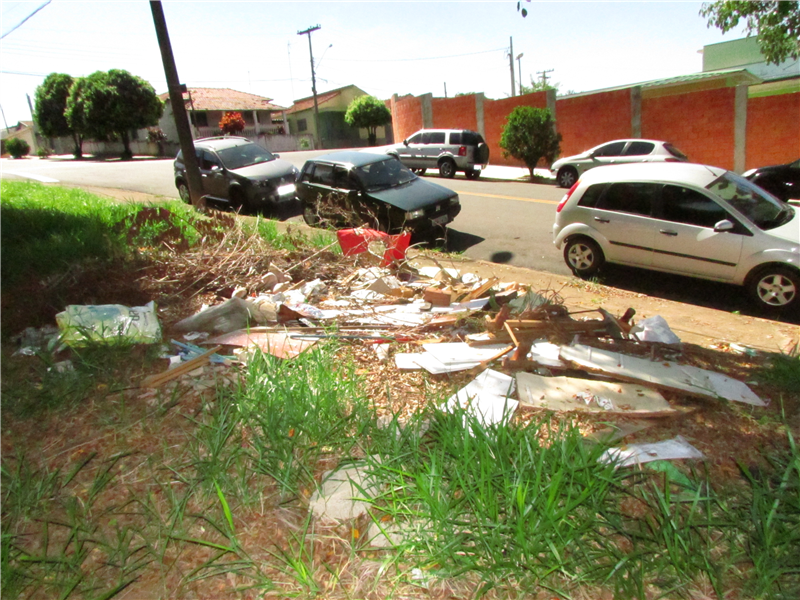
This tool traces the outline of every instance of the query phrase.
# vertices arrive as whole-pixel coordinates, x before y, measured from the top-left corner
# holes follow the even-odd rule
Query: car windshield
[[[217,152],[222,162],[227,169],[233,170],[249,166],[256,164],[275,160],[274,155],[256,144],[251,143],[236,146],[224,149]]]
[[[766,230],[781,226],[793,218],[794,211],[756,185],[740,176],[730,172],[727,172],[707,186],[707,189],[726,201],[733,208],[745,216],[760,229]]]
[[[359,167],[354,170],[356,176],[359,180],[366,191],[375,191],[399,186],[407,183],[417,178],[411,171],[395,158],[391,157],[384,160]]]

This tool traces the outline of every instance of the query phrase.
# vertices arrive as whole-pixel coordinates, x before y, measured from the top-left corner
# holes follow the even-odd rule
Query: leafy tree
[[[76,145],[73,153],[76,158],[82,158],[82,145],[83,141],[89,134],[89,128],[86,109],[86,91],[90,84],[88,78],[81,77],[73,80],[66,102],[66,107],[64,113],[65,118],[69,127],[72,131],[73,139]]]
[[[368,132],[369,145],[375,145],[377,137],[377,127],[390,123],[392,119],[391,112],[384,102],[372,96],[366,95],[357,98],[350,103],[345,115],[345,122],[352,127],[366,128]]]
[[[524,106],[517,106],[508,117],[502,133],[499,145],[503,150],[504,157],[511,156],[523,161],[528,168],[533,180],[533,171],[540,159],[545,158],[548,162],[552,162],[560,152],[561,135],[555,132],[553,118],[549,109]]]
[[[790,57],[796,60],[800,55],[800,1],[741,1],[719,0],[714,2],[704,3],[699,14],[708,19],[708,26],[718,28],[724,33],[734,29],[743,18],[748,35],[755,32],[763,54],[768,63],[778,64]]]
[[[5,148],[13,158],[18,159],[30,153],[30,145],[24,140],[20,138],[12,138],[5,142]]]
[[[240,112],[225,112],[219,123],[220,130],[225,134],[233,134],[241,132],[245,129],[245,122]]]
[[[82,136],[72,128],[66,118],[65,113],[70,90],[75,81],[71,75],[60,73],[51,73],[45,79],[41,85],[37,87],[35,96],[34,119],[40,131],[45,137],[52,138],[66,136],[71,136],[75,144],[73,154],[77,157],[82,156]]]
[[[123,159],[132,157],[130,146],[130,131],[156,125],[163,112],[163,104],[154,91],[151,85],[144,80],[123,70],[111,70],[106,73],[98,71],[86,77],[82,86],[75,85],[70,93],[67,109],[67,119],[74,128],[83,130],[90,136],[100,140],[118,138],[124,143]]]

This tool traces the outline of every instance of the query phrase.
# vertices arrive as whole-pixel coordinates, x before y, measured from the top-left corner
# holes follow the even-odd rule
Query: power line
[[[454,55],[434,57],[412,58],[390,59],[330,59],[331,61],[342,62],[404,62],[419,61],[438,60],[483,54],[506,50],[506,48],[499,48],[495,49]]]
[[[48,5],[50,4],[51,0],[47,0],[46,2],[37,8],[20,22],[10,30],[0,36],[0,39],[4,39],[8,35],[23,25],[27,21],[37,13]]]

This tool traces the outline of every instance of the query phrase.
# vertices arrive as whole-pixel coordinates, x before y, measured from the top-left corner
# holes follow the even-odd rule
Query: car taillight
[[[458,156],[467,156],[467,147],[465,146],[460,146],[458,152]]]
[[[572,194],[575,191],[579,184],[579,181],[576,182],[568,191],[561,200],[557,206],[556,212],[559,214]]]
[[[664,159],[664,162],[681,162],[679,159],[671,157],[668,157]]]

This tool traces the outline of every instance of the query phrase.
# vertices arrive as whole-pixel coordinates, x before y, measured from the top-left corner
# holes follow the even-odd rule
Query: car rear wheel
[[[439,167],[440,176],[444,178],[452,178],[455,176],[457,169],[456,165],[454,161],[450,159],[445,159],[440,162]]]
[[[578,179],[578,174],[576,169],[572,167],[563,167],[558,171],[556,179],[559,187],[570,189]]]
[[[192,203],[191,202],[191,197],[188,186],[185,181],[180,181],[177,186],[179,194],[181,200],[188,204]]]
[[[776,310],[782,311],[791,309],[796,310],[800,302],[800,274],[788,268],[777,265],[761,269],[750,277],[746,285],[750,296],[761,309]]]
[[[469,170],[465,171],[465,175],[467,179],[474,180],[478,179],[481,175],[481,171],[476,169],[467,169]]]
[[[564,250],[564,257],[565,261],[575,275],[584,278],[590,277],[596,274],[605,262],[604,254],[596,242],[586,237],[575,237],[567,240]]]

